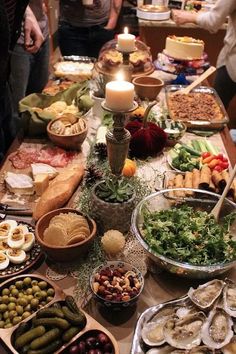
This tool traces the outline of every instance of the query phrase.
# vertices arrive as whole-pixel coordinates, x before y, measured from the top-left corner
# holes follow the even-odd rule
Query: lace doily
[[[54,281],[59,281],[69,276],[77,279],[77,284],[74,289],[73,293],[76,300],[81,307],[83,307],[87,304],[91,297],[91,292],[89,282],[90,276],[94,268],[98,266],[108,259],[102,250],[101,247],[100,237],[97,237],[88,253],[86,257],[84,257],[77,261],[63,264],[64,263],[55,263],[46,269],[46,274],[47,278]],[[146,262],[146,256],[144,251],[142,247],[130,232],[126,237],[126,242],[125,247],[123,252],[116,256],[116,259],[121,259],[126,262],[131,264],[136,267],[145,275],[147,271]]]

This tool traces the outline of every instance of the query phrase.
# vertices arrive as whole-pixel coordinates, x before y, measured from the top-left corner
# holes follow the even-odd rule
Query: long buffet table
[[[176,277],[156,268],[148,259],[146,265],[145,286],[143,291],[135,308],[120,312],[113,313],[103,309],[92,299],[89,300],[84,309],[93,317],[110,331],[115,337],[120,345],[120,354],[129,354],[131,347],[132,339],[136,323],[140,314],[149,307],[178,297],[184,295],[190,286],[195,286],[200,282]],[[230,137],[227,126],[221,132],[210,138],[218,141],[222,144],[227,154],[232,166],[236,163],[236,149]],[[56,281],[57,285],[62,288],[66,294],[73,294],[77,285],[77,279],[65,273],[64,278]],[[34,269],[29,270],[28,273],[32,273],[44,275],[48,274],[48,265],[51,266],[44,257],[37,264]],[[19,146],[22,140],[18,136],[13,143],[8,153],[9,154],[16,150]],[[236,280],[236,270],[232,270],[227,276]],[[151,162],[159,166],[159,156]],[[4,348],[0,344],[0,353],[3,354],[7,353]],[[139,255],[139,250],[137,249],[136,257],[142,259],[143,255]],[[29,218],[22,219],[29,221]],[[56,278],[58,274],[55,274],[55,280]]]

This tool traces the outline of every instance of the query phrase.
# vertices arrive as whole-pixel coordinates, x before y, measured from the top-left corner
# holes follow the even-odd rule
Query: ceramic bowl
[[[159,267],[163,268],[173,274],[192,279],[204,279],[216,277],[233,268],[236,264],[236,259],[226,262],[208,265],[201,264],[197,265],[191,264],[187,262],[182,262],[177,259],[169,258],[159,253],[155,248],[155,242],[153,248],[145,238],[143,233],[144,211],[149,210],[152,212],[157,212],[162,210],[166,210],[183,203],[194,208],[196,210],[200,210],[209,213],[213,208],[219,199],[220,195],[210,192],[201,190],[181,188],[175,188],[174,191],[189,191],[194,192],[195,197],[178,197],[172,198],[168,195],[170,190],[165,189],[150,195],[143,199],[136,207],[132,215],[132,223],[131,228],[133,232],[140,244],[154,263]],[[236,211],[236,204],[225,198],[221,210],[219,217],[219,222],[221,222],[222,218]],[[236,225],[235,221],[231,227],[231,234],[235,237],[236,231]]]
[[[186,125],[183,122],[179,121],[175,121],[167,119],[167,120],[160,121],[158,124],[167,134],[167,146],[174,146],[184,135],[187,129]]]
[[[148,76],[141,76],[134,78],[133,81],[132,81],[135,87],[135,91],[138,96],[142,99],[155,100],[157,96],[163,87],[165,82],[160,79]]]
[[[59,118],[52,120],[48,123],[47,128],[47,133],[50,140],[56,145],[65,149],[80,150],[82,144],[86,138],[88,132],[88,128],[86,120],[84,118],[83,120],[85,124],[85,129],[76,134],[69,135],[65,135],[57,134],[56,133],[52,131],[51,126],[57,121],[61,119]]]
[[[68,208],[60,208],[62,209],[57,209],[50,212],[42,216],[38,221],[36,225],[35,231],[35,235],[38,242],[41,246],[42,250],[47,254],[49,258],[55,261],[63,262],[72,261],[81,255],[85,254],[88,250],[90,246],[96,235],[96,230],[97,230],[95,221],[82,213],[76,209]],[[48,226],[51,219],[55,216],[61,213],[69,213],[69,212],[78,214],[79,215],[83,215],[87,220],[89,225],[90,231],[90,235],[84,240],[80,242],[71,245],[61,246],[56,246],[48,244],[44,240],[44,231]]]
[[[90,286],[93,294],[97,301],[104,306],[113,310],[120,310],[134,305],[137,301],[143,289],[144,285],[144,279],[141,272],[137,268],[130,264],[122,261],[109,261],[94,269],[94,270],[90,277]],[[130,281],[129,286],[134,289],[132,292],[126,294],[130,294],[129,299],[121,295],[121,291],[114,289],[110,292],[115,295],[104,294],[100,292],[97,287],[98,283],[102,284],[102,277],[104,277],[110,281],[116,276],[121,277],[120,270],[121,268],[124,273],[122,273],[125,280],[127,275],[128,283],[130,278],[129,277],[127,272],[134,275],[135,279],[135,283],[133,284],[131,280]],[[135,290],[134,285],[137,284],[137,288]],[[100,278],[98,281],[98,276]]]

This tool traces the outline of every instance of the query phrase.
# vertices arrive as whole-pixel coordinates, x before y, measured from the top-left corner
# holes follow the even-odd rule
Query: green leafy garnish
[[[206,212],[198,210],[186,205],[181,205],[178,207],[174,207],[170,209],[152,212],[147,209],[143,211],[144,220],[143,227],[143,237],[153,251],[168,258],[181,262],[186,262],[195,265],[210,265],[232,261],[236,259],[236,242],[230,232],[230,226],[236,217],[236,213],[232,213],[224,218],[221,224],[218,224],[213,217]]]

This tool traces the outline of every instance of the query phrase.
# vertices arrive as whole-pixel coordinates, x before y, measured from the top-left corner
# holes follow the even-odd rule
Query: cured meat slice
[[[77,152],[68,152],[60,148],[56,147],[44,147],[40,149],[38,148],[27,147],[17,150],[15,154],[12,154],[9,158],[13,165],[17,169],[24,169],[30,167],[31,164],[36,162],[41,163],[45,163],[50,165],[54,167],[65,167],[75,156]]]

